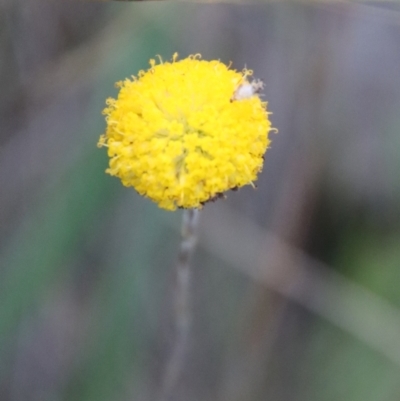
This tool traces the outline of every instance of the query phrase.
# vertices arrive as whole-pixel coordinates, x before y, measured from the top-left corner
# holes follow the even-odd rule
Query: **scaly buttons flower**
[[[256,93],[261,85],[259,81],[249,82],[247,78],[253,73],[248,70],[238,72],[218,61],[203,61],[196,55],[177,61],[177,53],[171,62],[166,62],[150,60],[150,70],[140,71],[137,77],[116,83],[120,89],[117,99],[109,99],[103,112],[106,116],[107,127],[105,134],[100,137],[99,146],[107,146],[110,159],[108,173],[121,179],[123,185],[134,187],[138,193],[155,201],[161,208],[172,210],[178,208],[200,208],[203,204],[220,196],[227,190],[241,187],[247,184],[253,184],[262,168],[264,155],[269,143],[268,135],[271,129],[266,105]]]

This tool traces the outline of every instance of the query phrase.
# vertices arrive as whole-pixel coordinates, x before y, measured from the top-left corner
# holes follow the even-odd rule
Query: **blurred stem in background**
[[[197,232],[199,213],[199,209],[186,209],[183,213],[183,217],[181,231],[181,241],[175,275],[176,284],[175,301],[175,338],[170,357],[165,370],[160,401],[168,401],[179,379],[182,369],[185,357],[190,333],[191,321],[190,291],[191,273],[190,265],[197,241]]]

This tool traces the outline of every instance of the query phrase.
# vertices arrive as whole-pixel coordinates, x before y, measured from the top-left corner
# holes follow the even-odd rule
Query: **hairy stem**
[[[186,353],[188,341],[190,333],[191,319],[190,290],[191,273],[190,264],[193,253],[197,242],[196,233],[199,213],[199,209],[184,209],[181,233],[181,241],[175,275],[176,284],[174,309],[175,317],[175,340],[170,357],[167,363],[162,386],[161,401],[169,401],[173,391],[181,375]]]

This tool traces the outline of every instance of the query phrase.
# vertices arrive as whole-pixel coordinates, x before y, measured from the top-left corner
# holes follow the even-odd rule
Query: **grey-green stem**
[[[182,374],[187,349],[192,317],[191,315],[190,294],[191,271],[190,264],[196,245],[197,239],[196,235],[198,222],[199,213],[199,209],[185,209],[183,215],[181,234],[181,241],[175,275],[175,294],[174,305],[175,327],[175,338],[170,357],[167,362],[162,385],[160,401],[169,401],[176,386]]]

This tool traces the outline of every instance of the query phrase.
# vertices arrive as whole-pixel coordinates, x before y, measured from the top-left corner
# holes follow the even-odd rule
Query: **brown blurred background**
[[[105,127],[102,112],[107,96],[116,96],[114,82],[139,72],[156,53],[168,60],[176,50],[181,57],[200,52],[204,59],[219,59],[239,70],[246,66],[266,83],[265,96],[276,129],[256,191],[247,186],[202,210],[198,249],[193,263],[192,298],[192,328],[183,373],[174,391],[174,400],[263,401],[398,401],[400,396],[400,8],[395,3],[348,3],[194,4],[159,2],[74,2],[3,0],[0,4],[0,401],[113,400],[156,400],[174,338],[172,309],[173,275],[179,241],[180,212],[166,212],[105,174],[107,152],[95,146]]]

